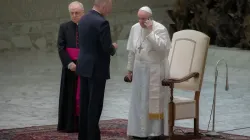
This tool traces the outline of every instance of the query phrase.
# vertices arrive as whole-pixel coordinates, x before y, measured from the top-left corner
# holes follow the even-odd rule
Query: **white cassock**
[[[127,70],[133,71],[132,92],[131,101],[129,110],[128,123],[127,134],[130,136],[144,137],[153,136],[159,136],[163,134],[168,136],[168,114],[169,92],[169,88],[161,86],[161,82],[164,78],[168,78],[169,72],[169,66],[167,58],[171,47],[171,43],[167,29],[161,24],[153,20],[153,30],[151,33],[146,29],[142,28],[138,23],[132,26],[129,37],[127,47],[128,52],[129,50]]]

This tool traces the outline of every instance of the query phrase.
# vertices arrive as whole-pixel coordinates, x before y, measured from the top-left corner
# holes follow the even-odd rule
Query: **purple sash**
[[[80,108],[80,78],[78,75],[77,83],[76,98],[76,104],[75,111],[76,109],[75,114],[77,116],[79,116]],[[69,55],[72,60],[77,60],[78,58],[79,52],[79,48],[66,48],[66,52],[67,51]]]
[[[79,51],[80,51],[79,48],[66,48],[66,52],[67,51],[69,55],[72,60],[77,60],[78,59]]]

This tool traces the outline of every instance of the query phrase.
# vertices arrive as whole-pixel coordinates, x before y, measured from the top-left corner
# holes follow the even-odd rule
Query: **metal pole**
[[[208,136],[213,137],[218,137],[221,135],[215,131],[215,120],[216,104],[216,95],[217,83],[218,71],[217,67],[221,61],[225,61],[224,62],[226,66],[226,84],[225,89],[227,92],[229,88],[228,81],[228,67],[227,62],[223,59],[221,59],[218,61],[217,62],[215,70],[215,76],[214,87],[214,91],[213,104],[213,108],[212,106],[213,112],[213,120],[212,131],[205,134]]]
[[[215,132],[215,119],[216,105],[216,95],[217,81],[218,72],[216,69],[215,74],[215,78],[214,89],[214,93],[213,106],[213,121],[212,132]]]

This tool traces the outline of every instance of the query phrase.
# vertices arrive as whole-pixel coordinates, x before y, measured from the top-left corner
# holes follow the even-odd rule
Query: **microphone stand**
[[[217,82],[218,72],[218,68],[217,68],[221,61],[222,63],[222,60],[225,64],[226,68],[226,83],[225,90],[227,91],[229,90],[228,77],[228,66],[226,60],[222,59],[221,59],[218,61],[217,62],[215,70],[215,75],[214,90],[213,105],[212,110],[213,108],[213,120],[212,131],[211,131],[207,133],[206,132],[206,136],[214,137],[218,137],[221,135],[215,131],[215,118],[216,102],[216,96]]]

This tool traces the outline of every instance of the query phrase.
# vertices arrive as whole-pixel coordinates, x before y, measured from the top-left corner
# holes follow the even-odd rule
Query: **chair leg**
[[[172,139],[170,138],[172,138],[174,133],[173,132],[174,123],[174,119],[173,115],[174,117],[174,112],[173,107],[174,109],[174,104],[175,103],[171,102],[169,104],[169,119],[168,117],[169,121],[169,134],[170,140]]]
[[[195,110],[196,116],[195,114],[196,117],[194,119],[194,135],[197,136],[199,135],[199,101],[200,93],[201,92],[197,91],[195,93],[195,102],[196,100],[195,106]]]
[[[197,136],[199,135],[199,118],[200,117],[194,119],[194,135]]]

